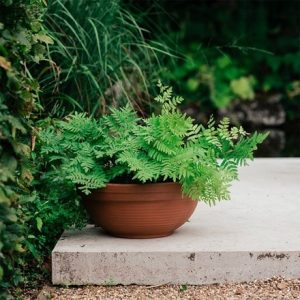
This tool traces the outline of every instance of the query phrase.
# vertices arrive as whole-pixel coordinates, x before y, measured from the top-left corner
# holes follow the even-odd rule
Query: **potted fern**
[[[155,99],[161,106],[161,112],[148,118],[139,118],[130,105],[120,109],[112,108],[110,114],[95,119],[82,113],[71,114],[66,120],[60,121],[42,130],[39,135],[42,155],[47,158],[54,170],[75,186],[82,193],[87,210],[94,222],[109,233],[118,237],[145,238],[166,236],[182,225],[192,214],[199,199],[211,205],[222,199],[229,199],[229,188],[232,181],[238,178],[238,167],[245,164],[247,158],[252,159],[254,149],[266,138],[266,134],[255,133],[249,136],[242,128],[230,127],[229,121],[226,117],[216,126],[212,117],[206,126],[195,124],[193,119],[180,112],[177,106],[184,100],[180,97],[172,95],[172,87],[167,87],[159,83],[160,93]]]

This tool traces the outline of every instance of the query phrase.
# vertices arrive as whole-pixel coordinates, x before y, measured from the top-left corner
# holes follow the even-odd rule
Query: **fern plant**
[[[255,133],[250,135],[240,128],[230,126],[229,119],[225,118],[217,125],[212,117],[206,126],[196,124],[192,118],[180,112],[178,106],[184,99],[173,95],[172,87],[164,86],[159,82],[160,93],[155,99],[161,106],[161,112],[144,119],[139,118],[133,109],[128,105],[120,109],[111,108],[111,113],[98,119],[89,117],[83,113],[76,113],[40,131],[39,137],[42,154],[52,166],[53,172],[57,172],[87,194],[93,189],[104,187],[108,182],[131,182],[148,183],[173,181],[181,184],[183,193],[195,200],[202,200],[211,205],[222,199],[229,199],[229,187],[231,182],[238,177],[238,167],[246,164],[246,159],[253,159],[253,152],[262,141],[266,138],[266,134]]]

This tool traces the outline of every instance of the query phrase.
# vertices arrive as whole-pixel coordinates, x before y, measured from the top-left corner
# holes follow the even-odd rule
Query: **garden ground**
[[[300,279],[289,280],[278,277],[262,281],[254,281],[249,283],[229,284],[219,284],[194,286],[178,285],[146,286],[138,286],[134,285],[126,286],[96,286],[74,287],[55,287],[50,284],[46,284],[42,289],[31,289],[23,290],[20,294],[24,300],[35,299],[41,300],[54,299],[78,299],[82,300],[105,299],[109,300],[128,299],[140,300],[153,299],[157,300],[172,299],[196,299],[200,300],[205,299],[229,299],[233,300],[244,299],[258,299],[262,300],[279,299],[300,299]]]

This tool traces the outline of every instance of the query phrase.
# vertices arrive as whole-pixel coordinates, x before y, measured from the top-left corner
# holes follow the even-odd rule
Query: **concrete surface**
[[[169,237],[146,240],[131,240],[107,236],[100,229],[89,226],[82,231],[66,232],[61,237],[52,253],[52,279],[54,284],[80,285],[85,284],[141,284],[152,285],[168,283],[179,284],[197,284],[247,281],[281,275],[287,278],[300,278],[300,158],[257,159],[248,166],[240,170],[240,180],[232,185],[232,201],[224,201],[211,208],[200,202],[191,220]]]

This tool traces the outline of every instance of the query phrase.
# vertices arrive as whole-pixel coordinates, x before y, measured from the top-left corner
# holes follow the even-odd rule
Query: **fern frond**
[[[152,180],[156,178],[158,178],[160,171],[160,165],[157,163],[151,162],[147,156],[145,154],[141,153],[133,153],[132,151],[128,150],[129,151],[125,151],[118,156],[117,163],[125,164],[128,166],[128,170],[134,173],[135,173],[134,179],[138,179],[142,182],[144,182],[148,180]]]
[[[253,152],[262,141],[266,138],[266,134],[255,133],[249,136],[242,127],[230,127],[229,118],[224,118],[217,126],[213,117],[209,119],[207,126],[195,124],[193,119],[180,112],[177,107],[184,99],[173,95],[172,87],[164,86],[159,82],[160,93],[155,99],[162,107],[160,114],[141,120],[129,105],[123,108],[112,108],[110,114],[104,116],[97,120],[82,114],[77,113],[70,115],[67,119],[41,131],[39,137],[42,154],[52,166],[52,174],[56,174],[56,178],[63,176],[71,183],[77,186],[86,193],[93,189],[104,187],[110,180],[117,180],[122,176],[129,175],[131,180],[142,182],[155,182],[162,179],[181,183],[184,194],[195,200],[201,200],[211,205],[222,199],[229,199],[229,189],[231,181],[238,178],[238,167],[246,164],[247,159],[253,159]]]
[[[229,118],[223,118],[220,122],[218,126],[217,132],[219,137],[229,142],[230,143],[232,143],[232,138],[231,133],[229,129],[229,127],[230,123]]]
[[[107,182],[107,179],[105,174],[102,168],[98,168],[89,172],[88,174],[82,173],[81,169],[79,168],[73,167],[67,170],[63,170],[68,174],[65,178],[71,181],[75,184],[79,186],[79,189],[83,191],[83,193],[88,194],[90,193],[90,190],[97,189],[105,186]]]

